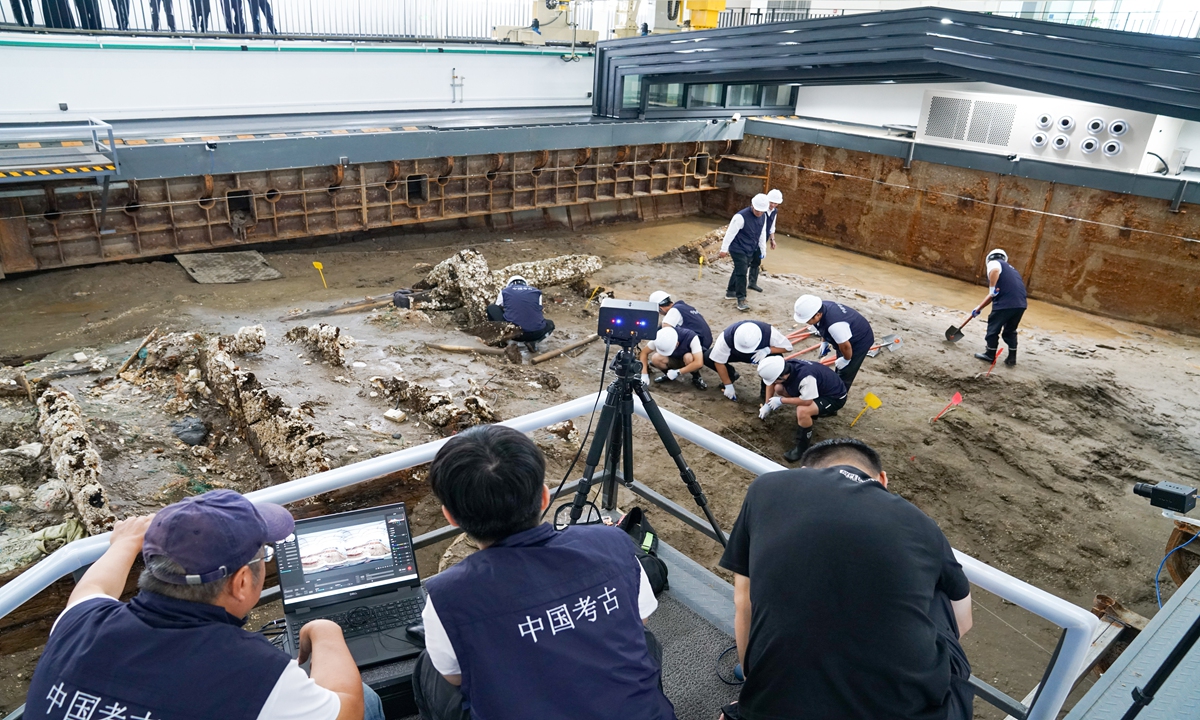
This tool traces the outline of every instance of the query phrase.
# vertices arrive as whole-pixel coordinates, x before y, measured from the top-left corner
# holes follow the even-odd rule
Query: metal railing
[[[1027,720],[1051,720],[1056,718],[1083,666],[1098,619],[1087,611],[962,553],[954,551],[970,582],[1051,622],[1065,630],[1046,670],[1038,699],[1028,711]],[[447,439],[443,439],[249,493],[246,497],[256,502],[291,503],[430,462]],[[57,580],[96,561],[108,547],[108,533],[72,542],[58,550],[0,588],[0,617],[6,616]],[[761,474],[786,468],[669,411],[660,410],[674,434],[752,473]],[[526,433],[592,412],[602,398],[598,392],[574,400],[500,423]],[[437,530],[433,539],[451,537],[455,531]],[[634,398],[636,413],[647,417],[639,399]],[[1000,692],[1001,697],[1019,709],[1021,705]],[[417,539],[428,545],[431,533]],[[699,529],[700,518],[689,523]]]
[[[1130,11],[1126,12],[1068,11],[1010,11],[1002,10],[985,12],[991,15],[1121,31],[1190,38],[1200,37],[1200,10],[1188,11]],[[840,9],[811,9],[743,8],[726,10],[718,16],[718,27],[723,28],[859,14],[878,11],[848,7]],[[913,2],[909,4],[901,4],[889,9],[924,6],[926,2]]]

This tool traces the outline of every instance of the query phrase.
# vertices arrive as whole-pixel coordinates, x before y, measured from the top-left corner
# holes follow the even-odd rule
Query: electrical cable
[[[1155,591],[1158,608],[1162,609],[1162,604],[1159,581],[1160,575],[1167,561],[1174,553],[1190,544],[1200,536],[1199,532],[1186,542],[1179,545],[1166,554],[1160,564],[1154,578]]]
[[[1146,154],[1153,156],[1157,159],[1162,163],[1163,167],[1161,171],[1155,171],[1155,172],[1165,176],[1169,174],[1170,166],[1168,162],[1160,155],[1154,152],[1147,151]]]
[[[735,664],[734,675],[734,680],[727,679],[721,672],[721,663],[727,654],[737,649],[736,643],[720,653],[716,661],[715,670],[718,677],[725,685],[738,686],[745,684],[744,676],[741,680],[737,679],[739,672],[738,668]]]
[[[577,451],[571,463],[555,491],[541,517],[543,519],[550,508],[559,497],[561,492],[583,452],[592,429],[595,414],[605,387],[605,379],[608,366],[608,360],[611,347],[611,338],[606,338],[605,343],[606,348],[602,366],[602,371],[598,393],[590,415],[588,424]]]

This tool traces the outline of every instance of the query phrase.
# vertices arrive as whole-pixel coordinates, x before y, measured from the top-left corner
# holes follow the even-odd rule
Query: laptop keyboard
[[[424,604],[423,597],[415,596],[390,603],[366,607],[357,607],[347,612],[304,619],[294,617],[291,630],[293,647],[298,649],[300,628],[312,620],[323,619],[335,622],[342,628],[344,637],[348,639],[382,631],[405,627],[420,620]]]

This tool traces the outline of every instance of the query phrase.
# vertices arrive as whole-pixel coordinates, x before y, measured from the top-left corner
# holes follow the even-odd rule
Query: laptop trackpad
[[[348,647],[357,664],[361,665],[374,659],[379,655],[376,644],[373,638],[367,637],[354,639],[347,642]]]
[[[411,649],[417,649],[419,646],[414,645],[407,637],[406,628],[402,627],[382,632],[379,637],[384,648],[390,650],[398,650],[405,651]]]

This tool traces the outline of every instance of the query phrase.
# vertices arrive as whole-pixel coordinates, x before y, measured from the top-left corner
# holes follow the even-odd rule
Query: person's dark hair
[[[187,572],[179,565],[165,556],[153,556],[147,560],[138,580],[138,589],[176,599],[203,604],[212,604],[228,584],[229,576],[198,585],[181,585],[166,582],[156,577],[155,573],[163,575],[183,575]],[[252,561],[249,566],[257,581],[263,572],[262,563]],[[261,558],[264,552],[260,550],[255,559]]]
[[[879,454],[864,442],[851,438],[838,438],[823,441],[811,446],[803,455],[800,462],[801,467],[824,468],[839,465],[851,465],[876,478],[883,470]]]
[[[491,543],[539,524],[544,483],[545,461],[541,450],[524,434],[502,425],[482,425],[466,431],[450,439],[438,452],[432,464],[429,475],[433,493],[463,530],[475,540]]]

